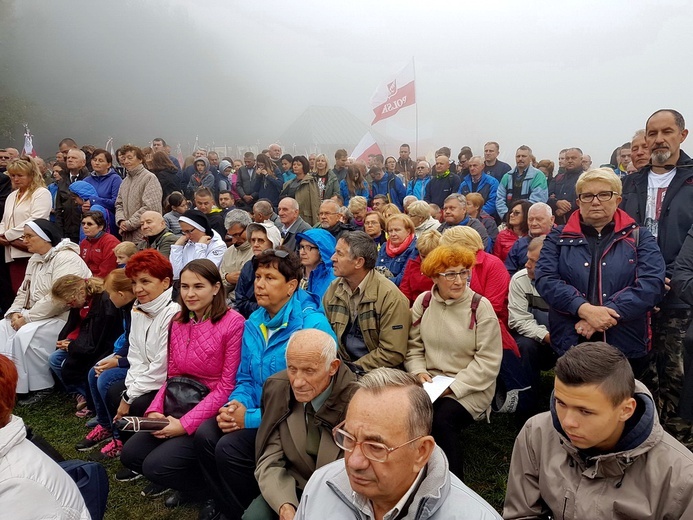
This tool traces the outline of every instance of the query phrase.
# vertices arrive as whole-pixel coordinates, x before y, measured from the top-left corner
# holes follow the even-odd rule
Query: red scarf
[[[411,234],[398,246],[393,246],[389,240],[386,243],[386,252],[391,258],[395,257],[399,255],[406,250],[414,239],[415,234]]]

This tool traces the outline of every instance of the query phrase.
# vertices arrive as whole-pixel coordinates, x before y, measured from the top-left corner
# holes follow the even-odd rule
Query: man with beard
[[[647,121],[645,139],[651,154],[651,165],[623,179],[623,198],[621,206],[639,225],[644,225],[656,238],[666,264],[665,287],[668,291],[657,312],[652,315],[652,343],[654,352],[651,367],[651,380],[643,380],[653,391],[662,422],[667,430],[690,448],[693,444],[691,424],[683,420],[678,413],[680,394],[683,382],[683,347],[685,335],[691,322],[691,308],[668,290],[674,264],[693,221],[693,160],[679,148],[688,135],[683,116],[677,111],[670,109],[657,110]]]

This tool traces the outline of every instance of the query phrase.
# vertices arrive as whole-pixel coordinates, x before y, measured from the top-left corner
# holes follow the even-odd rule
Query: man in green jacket
[[[344,232],[338,240],[332,260],[334,273],[337,279],[332,282],[323,298],[323,304],[328,319],[339,341],[339,357],[367,371],[380,367],[397,367],[403,363],[406,352],[411,318],[408,301],[395,284],[374,270],[377,257],[377,248],[373,240],[363,231]]]

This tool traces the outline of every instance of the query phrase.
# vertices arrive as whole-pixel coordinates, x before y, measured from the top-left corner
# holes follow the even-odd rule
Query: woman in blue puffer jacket
[[[384,246],[380,248],[375,268],[394,283],[399,286],[404,273],[404,269],[409,259],[415,258],[417,254],[416,243],[415,227],[410,217],[405,214],[394,214],[387,221],[386,227],[388,235],[388,238]]]

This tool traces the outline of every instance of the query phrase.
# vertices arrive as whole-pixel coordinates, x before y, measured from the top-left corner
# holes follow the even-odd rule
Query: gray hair
[[[419,200],[416,196],[412,195],[408,195],[404,197],[403,202],[403,206],[406,207],[407,207],[412,203]]]
[[[519,151],[520,150],[526,151],[531,155],[533,154],[532,150],[529,146],[525,145],[520,145],[517,150]]]
[[[426,220],[430,217],[430,205],[426,201],[418,200],[409,205],[408,212],[410,216],[420,217]]]
[[[72,148],[68,150],[66,155],[67,155],[71,152],[76,153],[81,160],[85,160],[86,162],[86,154],[81,150],[77,148]],[[11,149],[7,149],[8,151]]]
[[[264,216],[268,217],[272,215],[273,211],[272,204],[264,200],[260,200],[253,205],[253,210],[258,212]]]
[[[352,259],[360,258],[364,258],[364,268],[369,271],[375,268],[378,253],[376,244],[372,238],[362,231],[344,232],[340,237],[349,247],[349,254]]]
[[[399,369],[380,367],[369,372],[356,382],[357,388],[378,396],[388,389],[405,389],[409,396],[410,409],[407,415],[408,430],[411,437],[430,434],[433,417],[433,408],[431,400],[419,381],[415,376]]]
[[[547,204],[542,202],[536,202],[529,207],[528,213],[529,215],[529,212],[533,212],[541,210],[544,210],[547,216],[551,217],[553,214],[552,208]]]
[[[461,206],[466,208],[467,204],[466,197],[463,195],[459,193],[454,193],[445,198],[444,203],[448,202],[449,201],[456,200],[460,202]]]
[[[288,347],[295,341],[298,341],[301,345],[322,344],[320,351],[320,358],[325,364],[326,369],[329,369],[330,364],[337,358],[337,345],[334,339],[330,334],[318,329],[302,329],[292,333],[288,341],[285,355],[285,359],[288,351]]]
[[[641,137],[644,138],[645,138],[646,133],[645,129],[638,129],[634,134],[632,138],[632,140],[634,140]]]
[[[228,212],[225,218],[225,227],[227,230],[237,225],[241,225],[245,229],[251,222],[250,215],[246,211],[238,209],[233,209]]]
[[[543,246],[544,240],[546,239],[546,235],[540,235],[540,236],[533,238],[529,243],[527,251],[533,251],[539,249]]]
[[[428,161],[424,160],[421,160],[417,162],[417,167],[419,163],[424,163],[429,170],[431,167],[430,163]]]
[[[290,203],[291,207],[291,209],[295,210],[299,210],[300,208],[299,204],[294,198],[290,197],[285,197],[281,199],[280,203],[286,201]]]

